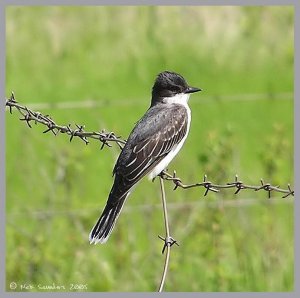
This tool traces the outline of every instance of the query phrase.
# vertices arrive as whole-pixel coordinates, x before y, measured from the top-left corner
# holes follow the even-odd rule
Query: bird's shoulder
[[[135,145],[142,140],[155,137],[159,132],[159,134],[163,133],[166,128],[173,126],[178,126],[182,125],[185,121],[187,116],[187,109],[184,105],[175,103],[170,105],[160,104],[156,105],[148,109],[144,116],[138,121],[131,133],[128,139],[130,145]]]
[[[155,159],[156,157],[163,156],[169,152],[175,144],[180,142],[186,133],[188,124],[187,123],[187,111],[186,107],[180,104],[171,104],[166,107],[162,106],[154,106],[148,109],[148,110],[145,114],[137,123],[129,136],[127,141],[118,159],[114,169],[114,174],[117,169],[122,172],[124,171],[120,170],[124,168],[128,169],[130,164],[133,168],[137,162],[142,161],[146,162],[146,160]]]

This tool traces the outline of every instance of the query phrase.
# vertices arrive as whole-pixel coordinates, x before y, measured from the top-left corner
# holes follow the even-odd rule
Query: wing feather
[[[118,182],[118,187],[113,187],[111,192],[118,193],[126,192],[130,190],[134,184],[151,171],[184,137],[188,129],[186,108],[184,106],[177,104],[171,104],[173,105],[167,109],[155,106],[149,109],[142,119],[138,122],[129,137],[127,142],[120,155],[114,169],[114,173]]]

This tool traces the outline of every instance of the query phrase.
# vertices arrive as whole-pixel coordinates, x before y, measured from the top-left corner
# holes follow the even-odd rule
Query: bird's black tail
[[[118,199],[115,204],[113,204],[107,203],[100,217],[95,225],[91,231],[89,237],[90,244],[95,243],[93,244],[101,243],[101,244],[105,243],[108,239],[113,229],[117,219],[120,213],[126,199],[129,194],[129,192],[126,193],[121,196],[123,197],[118,198]]]

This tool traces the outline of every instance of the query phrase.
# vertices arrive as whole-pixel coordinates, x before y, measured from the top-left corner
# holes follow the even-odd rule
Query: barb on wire
[[[84,125],[79,125],[75,124],[77,128],[73,129],[70,124],[62,126],[57,124],[53,121],[49,115],[43,115],[42,113],[33,111],[25,106],[19,105],[15,98],[14,93],[12,93],[10,98],[6,99],[6,105],[9,109],[9,111],[12,115],[13,109],[15,109],[21,114],[23,118],[20,118],[21,121],[25,121],[29,128],[32,128],[31,123],[40,123],[48,128],[42,133],[52,132],[55,136],[59,133],[64,133],[70,136],[70,143],[74,137],[77,137],[83,141],[87,145],[89,142],[88,138],[98,140],[101,144],[101,150],[106,146],[111,147],[110,142],[115,142],[121,150],[126,141],[117,136],[112,132],[106,132],[103,130],[100,132],[92,131],[94,132],[88,132],[84,130]]]
[[[238,175],[235,175],[235,179],[234,182],[230,182],[223,185],[217,184],[211,183],[213,182],[207,180],[207,175],[204,175],[203,181],[191,184],[183,184],[182,179],[176,176],[176,171],[174,170],[172,175],[165,170],[161,174],[161,178],[168,181],[172,181],[174,184],[174,191],[179,187],[185,189],[196,187],[203,187],[206,189],[204,195],[205,197],[209,191],[218,192],[222,189],[229,188],[235,188],[236,190],[234,194],[238,194],[242,190],[247,189],[251,189],[257,191],[264,190],[268,192],[268,198],[271,198],[271,191],[286,194],[281,198],[286,198],[290,196],[294,196],[294,192],[289,183],[287,189],[283,189],[278,186],[274,186],[269,183],[265,183],[263,179],[260,180],[261,185],[257,186],[248,185],[243,183],[242,181],[238,180]]]

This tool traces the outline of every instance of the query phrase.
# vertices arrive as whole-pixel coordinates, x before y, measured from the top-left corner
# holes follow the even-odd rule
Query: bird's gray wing
[[[172,104],[172,106],[168,108],[154,107],[149,109],[145,115],[137,124],[130,135],[126,144],[118,160],[114,170],[115,176],[122,175],[122,182],[124,190],[129,188],[154,168],[184,137],[187,131],[188,125],[187,112],[184,106],[177,104]]]

